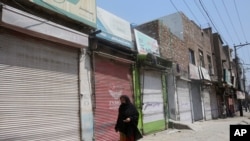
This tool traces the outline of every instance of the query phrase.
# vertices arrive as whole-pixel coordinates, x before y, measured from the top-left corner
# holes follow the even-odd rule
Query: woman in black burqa
[[[115,128],[116,132],[118,132],[119,130],[120,136],[120,141],[134,141],[138,139],[142,138],[142,136],[137,127],[138,122],[138,118],[139,114],[137,110],[133,104],[131,102],[128,96],[124,95],[123,94],[120,98],[121,104],[119,108],[119,111],[117,121]]]

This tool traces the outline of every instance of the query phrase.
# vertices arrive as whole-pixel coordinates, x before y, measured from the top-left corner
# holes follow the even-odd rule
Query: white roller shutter
[[[178,99],[179,109],[180,117],[180,121],[191,122],[192,122],[192,114],[190,99],[189,89],[188,82],[183,80],[177,80],[177,87]]]
[[[0,140],[17,141],[35,141],[39,140],[48,141],[80,141],[80,135],[79,102],[78,85],[78,53],[76,49],[67,48],[40,40],[33,39],[27,36],[16,33],[16,36],[8,34],[2,33],[0,35],[0,116]]]
[[[191,85],[192,101],[193,111],[194,115],[193,113],[194,122],[195,121],[203,120],[203,113],[202,106],[203,108],[202,104],[202,101],[200,87],[200,83],[196,82],[198,83],[192,82]]]
[[[204,97],[204,106],[205,110],[204,108],[205,112],[205,119],[207,120],[211,120],[212,119],[211,106],[211,102],[210,93],[208,89],[204,89],[203,93]]]
[[[213,87],[211,90],[210,96],[211,106],[211,111],[212,117],[213,119],[217,119],[219,117],[219,113],[218,110],[219,112],[218,105],[216,95],[216,91]]]
[[[141,79],[141,85],[143,89],[142,91],[143,93],[143,107],[142,111],[143,117],[143,133],[145,134],[156,131],[165,129],[165,123],[164,108],[164,104],[162,88],[162,84],[161,73],[156,71],[147,71],[145,69],[143,74],[142,72]]]

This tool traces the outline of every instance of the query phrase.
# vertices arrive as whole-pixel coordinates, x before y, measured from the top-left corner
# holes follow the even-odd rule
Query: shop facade
[[[2,5],[1,10],[2,14],[0,24],[1,31],[0,36],[1,43],[0,60],[0,88],[1,98],[0,106],[1,120],[0,125],[1,131],[0,136],[0,140],[76,140],[80,141],[82,137],[81,128],[81,115],[79,115],[81,108],[81,102],[79,90],[80,85],[79,80],[79,69],[81,49],[87,48],[88,44],[88,35],[76,31],[39,17],[17,9],[7,5]],[[60,37],[55,33],[61,33]],[[45,24],[37,24],[42,22]]]
[[[136,40],[137,49],[139,54],[137,58],[136,68],[134,69],[135,73],[135,82],[137,90],[135,94],[138,109],[140,112],[140,122],[139,127],[143,134],[147,134],[161,130],[166,130],[168,122],[167,109],[167,105],[166,78],[167,70],[172,66],[172,62],[166,60],[160,57],[159,56],[159,49],[158,44],[156,40],[139,31],[135,29],[134,32]]]
[[[120,95],[126,95],[130,98],[131,102],[134,102],[133,91],[134,90],[133,85],[132,67],[135,61],[135,52],[133,48],[132,41],[130,24],[122,19],[98,7],[97,10],[97,28],[102,31],[91,39],[91,53],[93,73],[92,77],[93,79],[93,94],[94,128],[94,140],[99,141],[99,140],[106,141],[115,141],[119,140],[119,133],[115,132],[114,127],[115,129],[116,120],[118,116],[118,111],[120,104]],[[111,23],[111,21],[106,19],[110,19],[117,22]],[[121,23],[123,29],[119,30],[121,26]]]

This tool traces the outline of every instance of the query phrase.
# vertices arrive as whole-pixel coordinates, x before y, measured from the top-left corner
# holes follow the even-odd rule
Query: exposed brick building
[[[233,114],[237,106],[236,105],[236,97],[235,93],[236,79],[235,80],[236,74],[235,76],[236,72],[235,66],[232,59],[232,49],[228,46],[223,46],[223,42],[219,34],[214,32],[213,37],[213,48],[214,60],[213,60],[216,67],[214,74],[214,78],[218,81],[214,81],[214,87],[216,91],[218,104],[219,108],[218,107],[218,112],[221,117],[223,112],[222,107],[222,105],[225,104],[227,108],[227,114],[228,116]]]
[[[212,57],[212,50],[211,46],[212,40],[212,33],[211,28],[202,29],[196,24],[192,21],[187,18],[183,13],[175,13],[170,15],[145,23],[136,27],[140,31],[154,38],[158,41],[160,48],[161,57],[171,60],[174,64],[173,66],[173,70],[168,76],[168,86],[169,110],[170,118],[176,120],[193,122],[194,121],[205,119],[211,119],[211,107],[210,100],[209,87],[207,87],[205,91],[203,87],[203,82],[204,76],[210,80],[210,77],[208,73],[214,73],[213,67]],[[196,76],[196,80],[192,81],[193,78],[190,77],[190,73],[189,68],[192,70],[197,70],[195,74]],[[194,88],[191,87],[194,81]],[[199,114],[194,112],[199,111]]]

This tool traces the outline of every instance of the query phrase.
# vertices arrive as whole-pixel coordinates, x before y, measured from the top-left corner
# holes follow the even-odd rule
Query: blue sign
[[[130,23],[108,12],[98,7],[97,8],[97,29],[101,30],[102,32],[98,34],[97,33],[97,37],[103,38],[103,39],[117,43],[118,43],[129,48],[133,48],[132,36],[131,31]]]

